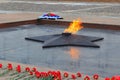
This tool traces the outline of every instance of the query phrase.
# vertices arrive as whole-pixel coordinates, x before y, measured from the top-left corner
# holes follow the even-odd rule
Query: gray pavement
[[[50,12],[60,13],[67,14],[76,14],[80,16],[83,15],[87,15],[85,16],[90,15],[90,16],[92,15],[104,17],[116,17],[116,18],[120,17],[120,4],[118,3],[96,3],[80,2],[54,2],[38,1],[3,1],[5,2],[1,2],[0,5],[0,13],[9,13],[10,11],[10,13],[14,12],[12,13],[19,12],[32,12],[36,13],[43,12],[41,13]]]
[[[92,36],[97,36],[106,38],[102,41],[98,42],[95,43],[101,46],[101,48],[97,49],[92,48],[74,47],[66,47],[49,49],[43,50],[41,46],[42,46],[42,43],[38,43],[29,41],[25,41],[24,39],[26,36],[30,36],[45,35],[59,33],[63,32],[64,29],[60,27],[62,26],[56,25],[29,25],[25,25],[23,26],[14,28],[6,29],[0,29],[0,56],[1,54],[0,59],[5,60],[7,60],[19,62],[27,64],[32,64],[38,66],[47,67],[64,70],[68,71],[73,72],[79,71],[85,74],[91,75],[95,73],[99,73],[102,77],[111,76],[116,74],[120,74],[119,68],[120,66],[119,52],[120,48],[120,33],[119,31],[105,30],[93,29],[89,29],[85,28],[77,33],[80,34]],[[46,12],[53,12],[63,16],[65,21],[72,21],[72,20],[77,18],[81,18],[83,22],[91,22],[98,23],[113,24],[120,25],[120,11],[119,7],[120,7],[119,3],[113,3],[115,4],[107,3],[74,3],[58,2],[32,1],[9,1],[7,0],[3,1],[1,0],[0,5],[0,24],[4,23],[20,21],[35,19],[40,15]],[[70,53],[71,49],[78,53]]]

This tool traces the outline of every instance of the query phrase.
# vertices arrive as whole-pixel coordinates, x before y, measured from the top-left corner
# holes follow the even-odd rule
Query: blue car
[[[52,13],[47,13],[49,14],[43,14],[43,15],[38,17],[38,19],[53,19],[51,20],[63,19],[63,18],[57,15]]]

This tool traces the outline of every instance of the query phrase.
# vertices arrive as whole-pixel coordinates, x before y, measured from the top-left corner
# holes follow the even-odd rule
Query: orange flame
[[[72,59],[78,60],[79,58],[79,51],[75,48],[72,47],[72,49],[71,47],[69,52]]]
[[[69,24],[71,25],[66,29],[63,31],[66,33],[73,33],[73,34],[77,33],[77,31],[81,30],[83,28],[82,23],[80,19],[76,19],[78,20],[73,20],[73,22]]]

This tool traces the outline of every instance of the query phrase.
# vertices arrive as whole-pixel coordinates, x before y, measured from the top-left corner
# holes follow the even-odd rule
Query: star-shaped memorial
[[[29,40],[40,42],[44,42],[43,48],[55,47],[64,46],[75,46],[90,47],[99,48],[100,46],[93,43],[93,42],[105,39],[103,38],[97,37],[93,37],[89,36],[79,35],[68,33],[64,33],[60,34],[49,35],[41,36],[31,37],[27,37],[24,39]]]

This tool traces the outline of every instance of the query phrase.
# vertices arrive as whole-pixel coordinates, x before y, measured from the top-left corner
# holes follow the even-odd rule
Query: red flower
[[[120,80],[120,76],[116,75],[118,76],[113,76],[116,78],[113,80]]]
[[[48,71],[48,75],[51,76],[52,75],[52,71]]]
[[[35,74],[36,77],[38,78],[42,77],[41,76],[40,72],[36,71]]]
[[[33,72],[31,71],[28,73],[31,75],[33,75]]]
[[[13,68],[12,64],[8,63],[8,67],[7,65],[8,70],[12,70]]]
[[[111,79],[111,80],[115,80],[115,79],[114,75]]]
[[[58,71],[56,72],[59,80],[63,80],[61,78],[61,73],[62,72]]]
[[[73,73],[71,76],[72,79],[76,79],[76,77]]]
[[[106,77],[105,80],[110,80],[110,78]]]
[[[48,77],[48,73],[46,71],[44,74],[44,77]]]
[[[90,77],[89,76],[85,76],[84,79],[85,80],[90,80]]]
[[[70,75],[66,72],[63,73],[65,74],[63,74],[65,78],[66,78]]]
[[[81,73],[79,71],[77,74],[77,77],[82,77]]]
[[[16,70],[17,72],[21,72],[21,66],[19,64],[16,68]]]
[[[76,79],[76,77],[73,73],[71,76],[72,79]]]
[[[93,78],[97,80],[99,77],[99,75],[98,74],[95,74],[94,73]]]
[[[27,67],[24,69],[28,72],[31,70],[29,69],[31,68]]]
[[[4,67],[2,66],[4,65],[0,64],[0,68]]]
[[[54,70],[52,73],[52,76],[55,78],[57,78],[57,74]]]
[[[46,75],[47,77],[46,72],[41,72],[41,76],[44,77],[46,77]]]
[[[34,67],[33,69],[32,67],[32,71],[35,72],[38,70]]]
[[[56,72],[58,76],[61,76],[61,72],[59,71]]]

